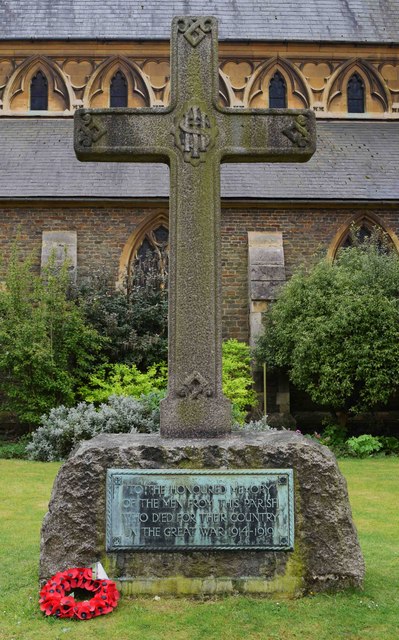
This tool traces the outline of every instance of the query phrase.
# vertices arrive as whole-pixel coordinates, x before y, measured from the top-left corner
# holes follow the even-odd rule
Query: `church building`
[[[252,343],[261,329],[261,314],[275,298],[277,290],[299,265],[317,255],[333,256],[348,240],[351,225],[355,222],[366,236],[374,226],[384,230],[399,251],[399,0],[380,2],[373,0],[162,0],[6,0],[0,4],[0,247],[3,270],[16,237],[24,254],[34,253],[38,270],[54,249],[62,257],[66,249],[78,279],[93,269],[113,269],[116,285],[130,272],[140,252],[151,251],[161,259],[168,249],[168,166],[159,164],[79,163],[73,151],[73,115],[80,107],[165,107],[170,100],[170,28],[175,15],[213,15],[219,20],[219,55],[220,105],[237,108],[307,108],[316,112],[317,151],[307,164],[223,164],[221,188],[222,203],[223,335]],[[269,411],[298,414],[305,409],[300,396],[282,379],[269,378]]]

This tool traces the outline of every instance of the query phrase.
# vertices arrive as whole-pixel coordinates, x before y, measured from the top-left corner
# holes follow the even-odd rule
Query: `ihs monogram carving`
[[[105,128],[98,125],[92,118],[91,114],[86,113],[81,116],[81,125],[78,132],[78,141],[81,146],[87,148],[91,147],[93,143],[97,142],[106,132]]]
[[[199,396],[210,397],[213,395],[212,390],[209,383],[199,372],[192,372],[184,381],[181,387],[176,393],[181,397],[192,399],[197,399]]]
[[[175,131],[175,140],[176,144],[184,154],[184,160],[191,163],[194,166],[205,160],[204,154],[213,146],[214,140],[217,133],[216,127],[212,127],[210,120],[207,114],[201,111],[200,106],[190,106],[181,118]]]
[[[307,115],[298,115],[293,124],[288,127],[284,129],[282,133],[292,141],[294,145],[302,148],[306,147],[310,139],[310,134],[307,128]]]
[[[186,39],[191,45],[191,46],[196,47],[211,30],[212,28],[212,21],[208,18],[197,18],[193,17],[188,19],[183,18],[178,21],[177,25],[180,32],[183,33]]]

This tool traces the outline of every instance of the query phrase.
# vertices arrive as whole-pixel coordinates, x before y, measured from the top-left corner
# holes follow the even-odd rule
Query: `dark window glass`
[[[127,81],[124,75],[121,71],[118,71],[113,77],[111,81],[110,90],[110,107],[127,107],[128,98],[128,94]]]
[[[286,91],[286,84],[284,79],[281,73],[277,71],[273,76],[270,81],[269,88],[269,108],[287,108]]]
[[[354,73],[351,77],[348,82],[347,89],[348,113],[364,113],[365,109],[364,106],[365,101],[364,96],[364,85],[362,80],[358,73]]]
[[[351,231],[346,238],[342,245],[345,248],[354,246],[356,244],[362,244],[366,241],[370,239],[372,234],[372,231],[370,227],[363,223],[361,226]]]
[[[30,90],[30,110],[48,110],[48,83],[46,78],[44,74],[39,70],[33,78],[32,78]]]
[[[136,284],[142,284],[150,278],[153,278],[159,288],[163,288],[167,286],[168,268],[169,238],[169,233],[167,228],[162,225],[157,228],[147,233],[141,245],[131,266],[131,273],[132,281]]]

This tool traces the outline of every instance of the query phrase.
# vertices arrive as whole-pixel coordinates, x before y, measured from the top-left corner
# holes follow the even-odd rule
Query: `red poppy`
[[[59,572],[47,582],[45,586],[41,589],[39,602],[41,610],[47,615],[63,618],[77,618],[82,620],[109,613],[116,607],[119,596],[115,583],[110,580],[93,580],[91,568],[74,568],[63,572]],[[66,594],[75,588],[79,588],[94,592],[94,597],[79,603],[71,596]]]
[[[55,598],[47,600],[40,605],[40,609],[47,615],[56,615],[56,611],[59,609],[60,603],[61,598]]]
[[[92,601],[84,601],[77,604],[75,602],[74,613],[77,618],[84,620],[84,619],[88,619],[92,618],[95,611],[95,608],[91,602]]]
[[[95,610],[95,616],[102,615],[110,612],[114,609],[113,608],[107,600],[105,595],[105,599],[104,600],[102,596],[97,595],[90,601],[93,603]]]
[[[75,600],[73,597],[67,596],[62,598],[61,598],[59,606],[60,606],[62,613],[62,617],[65,618],[72,618],[74,615],[74,608],[76,604]]]

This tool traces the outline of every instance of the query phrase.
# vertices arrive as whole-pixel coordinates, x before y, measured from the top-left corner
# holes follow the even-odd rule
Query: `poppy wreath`
[[[92,568],[73,568],[63,572],[59,572],[52,577],[41,590],[39,602],[40,608],[46,615],[61,618],[73,618],[84,620],[109,613],[117,606],[117,602],[120,596],[113,581],[106,579],[92,579]],[[91,600],[77,601],[71,596],[67,594],[77,588],[84,589],[94,594]]]

